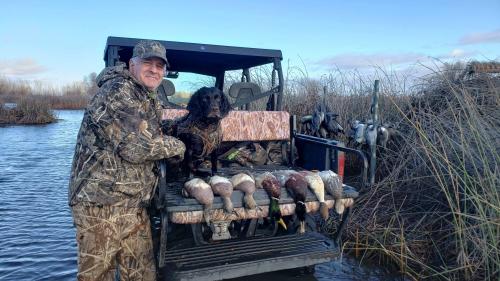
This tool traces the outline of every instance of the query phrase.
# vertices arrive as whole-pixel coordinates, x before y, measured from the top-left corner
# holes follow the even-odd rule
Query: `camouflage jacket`
[[[68,198],[71,207],[79,202],[87,202],[99,204],[132,207],[140,207],[147,206],[151,198],[153,189],[156,184],[157,177],[153,170],[155,166],[155,160],[173,157],[183,157],[185,146],[180,140],[170,136],[163,136],[160,131],[161,107],[154,94],[138,83],[123,66],[105,68],[97,78],[99,90],[86,109],[78,136],[71,171]]]

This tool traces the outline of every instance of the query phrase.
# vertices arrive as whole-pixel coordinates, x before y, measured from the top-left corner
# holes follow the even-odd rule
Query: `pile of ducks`
[[[216,175],[209,178],[208,183],[200,178],[195,178],[186,182],[182,191],[183,196],[190,197],[195,199],[204,206],[204,219],[207,224],[210,222],[209,212],[212,208],[214,194],[222,198],[224,211],[228,213],[233,213],[233,204],[231,201],[231,195],[234,190],[239,190],[244,193],[243,202],[246,209],[255,209],[257,205],[253,197],[253,195],[257,189],[261,188],[265,190],[270,199],[269,212],[269,218],[278,223],[286,230],[286,226],[282,218],[279,203],[281,195],[281,188],[284,187],[294,200],[295,206],[295,212],[299,222],[299,233],[305,233],[306,201],[307,191],[309,188],[317,198],[320,203],[320,213],[322,218],[326,220],[329,216],[328,207],[325,202],[325,191],[331,195],[335,201],[335,209],[337,213],[342,214],[346,205],[352,205],[353,202],[344,202],[351,199],[342,199],[343,189],[341,180],[337,174],[330,170],[324,171],[307,171],[281,170],[273,172],[266,172],[255,175],[244,173],[240,173],[228,178]]]

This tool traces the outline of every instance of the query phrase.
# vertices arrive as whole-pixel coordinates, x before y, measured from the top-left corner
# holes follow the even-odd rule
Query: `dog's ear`
[[[191,96],[187,106],[187,110],[188,110],[190,115],[194,117],[202,117],[203,114],[201,97],[206,89],[206,87],[203,87],[199,89]]]
[[[221,90],[220,108],[222,118],[223,117],[224,117],[228,114],[231,109],[231,106],[229,100],[226,95]]]

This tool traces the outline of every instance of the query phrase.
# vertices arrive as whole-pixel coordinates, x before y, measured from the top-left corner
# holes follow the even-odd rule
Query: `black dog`
[[[217,172],[217,166],[218,148],[222,141],[222,134],[220,122],[229,112],[231,108],[228,99],[224,93],[215,87],[202,87],[194,93],[188,103],[187,108],[189,112],[186,116],[179,120],[176,125],[176,135],[186,146],[186,150],[184,160],[184,166],[190,173],[196,173],[198,168],[203,162],[205,158],[210,155],[212,176]]]

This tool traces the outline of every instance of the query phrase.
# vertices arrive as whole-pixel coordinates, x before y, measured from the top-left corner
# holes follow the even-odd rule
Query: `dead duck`
[[[281,188],[280,184],[278,180],[272,173],[268,172],[264,172],[256,177],[256,188],[263,188],[267,193],[270,198],[269,212],[269,216],[272,220],[276,221],[286,230],[287,228],[282,218],[281,210],[279,206],[279,200],[281,196]]]
[[[272,172],[272,173],[276,178],[279,182],[281,186],[285,186],[286,182],[289,178],[291,174],[296,173],[296,171],[294,170],[279,170]]]
[[[224,177],[218,176],[212,176],[209,181],[209,185],[210,185],[214,194],[214,195],[218,195],[222,198],[223,202],[224,210],[228,213],[232,213],[233,209],[233,204],[231,200],[231,196],[233,191],[233,186],[230,180]]]
[[[338,214],[342,214],[344,209],[343,210],[343,205],[344,205],[342,200],[343,196],[343,190],[342,183],[339,176],[331,170],[320,171],[319,175],[324,183],[326,191],[332,195],[335,200],[335,209]]]
[[[305,204],[305,200],[307,195],[307,183],[305,179],[301,174],[296,171],[292,170],[281,170],[273,172],[273,173],[280,182],[281,185],[285,187],[294,200],[295,206],[295,213],[299,222],[299,233],[301,234],[305,233],[305,217],[307,212]]]
[[[300,171],[299,173],[304,176],[305,179],[308,184],[309,187],[313,192],[317,198],[320,203],[320,212],[321,216],[324,220],[328,219],[329,216],[328,211],[328,207],[325,202],[324,195],[325,191],[324,184],[320,176],[318,171]]]
[[[308,185],[306,179],[299,173],[295,172],[291,173],[286,181],[285,186],[287,190],[292,196],[294,198],[295,206],[295,213],[299,222],[299,233],[301,234],[305,233],[305,218],[307,212],[305,202],[307,194],[307,187]]]
[[[243,192],[244,194],[244,203],[246,208],[249,209],[255,209],[256,207],[256,203],[253,197],[253,195],[256,189],[255,182],[253,178],[249,175],[244,173],[240,173],[235,175],[231,178],[231,182],[234,190],[239,190]]]
[[[198,202],[204,206],[203,215],[206,223],[210,226],[210,216],[209,212],[212,208],[214,196],[213,192],[209,184],[201,179],[197,178],[193,178],[185,183],[182,192],[183,196],[195,198]]]

